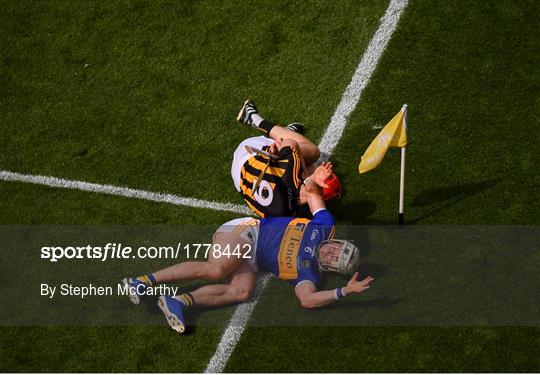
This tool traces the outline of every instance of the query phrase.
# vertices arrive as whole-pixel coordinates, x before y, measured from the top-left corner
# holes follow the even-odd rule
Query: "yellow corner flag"
[[[361,158],[359,166],[359,173],[365,173],[377,167],[383,159],[387,151],[391,147],[404,147],[407,145],[406,122],[407,105],[404,105],[400,111],[383,129],[371,143]]]

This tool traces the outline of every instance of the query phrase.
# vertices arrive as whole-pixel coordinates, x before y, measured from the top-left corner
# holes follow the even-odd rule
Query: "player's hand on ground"
[[[373,277],[369,276],[362,280],[361,281],[357,280],[360,273],[356,272],[347,284],[347,293],[360,293],[369,288],[369,284],[375,279]]]
[[[332,164],[329,162],[323,162],[314,172],[311,178],[313,182],[323,188],[327,188],[327,184],[325,182],[327,178],[331,175],[332,171]]]

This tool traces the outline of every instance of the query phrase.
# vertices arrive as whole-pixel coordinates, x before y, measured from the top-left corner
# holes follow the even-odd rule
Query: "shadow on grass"
[[[369,308],[390,309],[394,307],[401,302],[399,299],[387,296],[380,296],[368,300],[342,301],[340,303],[330,304],[322,307],[317,310],[323,311],[327,310],[329,311],[333,310],[346,309]]]
[[[365,263],[361,262],[359,266],[358,271],[361,276],[361,277],[368,276],[368,275],[373,277],[376,279],[383,277],[387,274],[387,268],[384,266],[379,264],[371,263]]]
[[[362,200],[358,201],[349,202],[341,200],[337,200],[329,203],[328,208],[335,216],[338,221],[342,222],[344,221],[356,224],[368,224],[366,219],[370,216],[375,212],[377,206],[374,202]]]
[[[422,192],[412,201],[412,207],[424,207],[436,204],[441,204],[437,207],[430,210],[422,216],[409,220],[408,223],[413,224],[423,219],[434,215],[442,211],[468,197],[476,195],[497,185],[503,178],[498,178],[484,181],[451,186],[434,188]]]
[[[211,308],[203,308],[195,306],[191,308],[190,307],[189,312],[184,311],[184,313],[186,328],[185,332],[181,335],[192,335],[196,333],[197,327],[197,322],[202,315],[210,312],[219,309],[219,307]],[[150,314],[150,315],[159,316],[162,321],[163,326],[167,328],[171,333],[178,334],[170,329],[162,312],[159,308],[157,304],[157,298],[151,297],[147,297],[144,304],[146,312]],[[226,322],[222,325],[225,326]]]
[[[343,222],[356,225],[384,226],[391,225],[398,225],[397,211],[395,219],[389,220],[383,220],[371,218],[370,217],[376,210],[377,206],[375,202],[362,200],[350,202],[341,200],[332,202],[328,205],[328,209],[333,213],[337,220],[341,223]]]

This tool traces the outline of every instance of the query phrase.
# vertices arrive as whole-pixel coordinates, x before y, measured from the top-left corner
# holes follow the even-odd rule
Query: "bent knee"
[[[284,147],[288,146],[292,148],[294,148],[298,151],[300,150],[300,146],[298,142],[297,141],[293,139],[287,138],[288,139],[284,139],[282,143],[282,147]]]
[[[217,264],[208,263],[208,267],[206,271],[206,275],[209,279],[216,280],[216,281],[221,280],[227,277],[227,276],[225,268]]]
[[[244,302],[248,301],[251,296],[252,292],[253,291],[249,288],[243,287],[235,287],[234,290],[235,298],[237,302]]]
[[[321,153],[318,147],[316,146],[314,146],[312,150],[312,154],[313,162],[315,162],[320,158],[321,154]]]

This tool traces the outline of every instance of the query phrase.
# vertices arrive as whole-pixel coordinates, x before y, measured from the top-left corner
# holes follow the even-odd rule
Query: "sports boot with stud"
[[[258,128],[254,124],[252,120],[252,116],[259,113],[255,104],[252,100],[249,99],[245,101],[245,102],[237,116],[237,121],[243,124],[253,126],[251,127]]]
[[[292,131],[300,134],[304,134],[305,130],[305,126],[302,123],[295,122],[291,123],[284,127]]]

